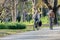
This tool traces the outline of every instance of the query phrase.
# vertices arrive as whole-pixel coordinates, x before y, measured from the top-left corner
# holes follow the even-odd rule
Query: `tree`
[[[53,4],[54,2],[54,4],[53,8],[52,5],[47,1],[49,0],[43,0],[44,4],[45,2],[49,9],[52,7],[55,14],[55,18],[54,23],[57,24],[57,17],[56,13],[57,9],[57,0],[54,0]]]
[[[17,6],[16,0],[11,0],[11,8],[12,20],[14,22],[16,22],[16,6],[17,8],[16,4]]]
[[[56,13],[58,8],[57,7],[57,0],[54,0],[54,8],[53,8],[55,15],[54,23],[57,24],[57,14]]]

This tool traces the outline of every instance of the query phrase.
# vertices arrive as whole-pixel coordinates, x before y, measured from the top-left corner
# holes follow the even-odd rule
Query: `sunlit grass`
[[[24,21],[26,22],[19,22],[22,23],[26,25],[33,25],[34,21],[32,19],[30,22]]]
[[[25,32],[27,30],[24,29],[22,30],[18,29],[20,30],[13,29],[15,30],[9,29],[0,29],[0,37],[1,37],[14,34],[19,33]]]
[[[42,17],[41,20],[43,24],[48,24],[49,22],[49,20],[47,16],[46,17]]]

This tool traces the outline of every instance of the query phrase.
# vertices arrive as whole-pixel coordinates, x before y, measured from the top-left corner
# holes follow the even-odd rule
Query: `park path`
[[[19,33],[15,35],[11,35],[4,37],[0,38],[0,40],[60,40],[60,27],[55,27],[53,28],[55,29],[51,30],[48,28],[44,28],[37,31],[32,31],[23,33]]]

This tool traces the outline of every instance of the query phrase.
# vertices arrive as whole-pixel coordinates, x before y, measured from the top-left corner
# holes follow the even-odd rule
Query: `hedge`
[[[0,23],[0,29],[25,29],[26,27],[26,25],[21,23]]]

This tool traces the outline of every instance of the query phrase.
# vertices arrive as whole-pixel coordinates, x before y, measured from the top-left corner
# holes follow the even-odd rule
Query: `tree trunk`
[[[17,7],[16,4],[16,0],[14,0],[14,7],[13,16],[14,20],[13,18],[14,22],[16,22],[16,11]]]
[[[57,0],[54,0],[54,8],[53,8],[55,15],[54,23],[57,24],[57,13],[56,15],[57,7]]]
[[[16,0],[11,0],[11,10],[12,18],[12,22],[16,22]]]
[[[21,20],[23,23],[23,8],[24,10],[23,6],[23,2],[20,2],[21,11],[20,12]]]

